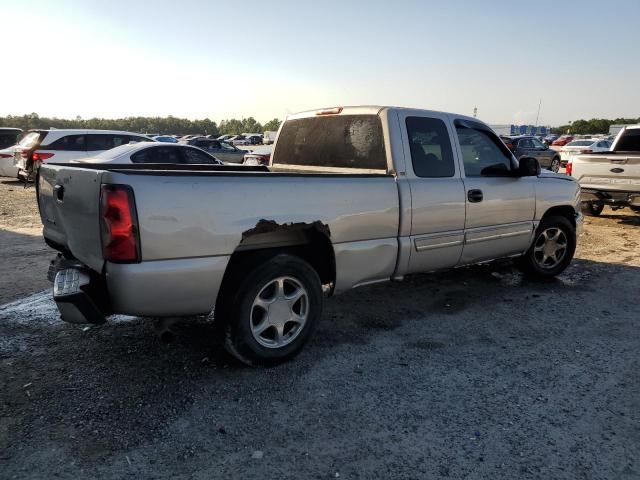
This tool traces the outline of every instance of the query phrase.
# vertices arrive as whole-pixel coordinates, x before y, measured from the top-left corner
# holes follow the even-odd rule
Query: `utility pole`
[[[474,107],[473,113],[473,117],[476,118],[477,118],[477,109],[478,111],[477,107]]]
[[[539,116],[541,107],[542,99],[540,99],[537,113],[535,125],[537,128],[538,124]]]

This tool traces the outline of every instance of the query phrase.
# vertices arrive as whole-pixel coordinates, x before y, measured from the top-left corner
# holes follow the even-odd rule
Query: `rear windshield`
[[[318,167],[351,168],[386,170],[387,166],[380,118],[376,115],[338,115],[298,119],[285,122],[279,135],[274,155],[275,163],[281,164]]]
[[[571,142],[566,146],[588,146],[595,142],[592,140],[579,140],[581,141],[575,141]]]
[[[615,151],[640,151],[640,128],[636,128],[632,129],[628,129],[624,132],[619,140],[616,145]]]
[[[29,132],[19,143],[18,145],[23,148],[31,148],[35,146],[39,141],[47,133],[43,132]]]

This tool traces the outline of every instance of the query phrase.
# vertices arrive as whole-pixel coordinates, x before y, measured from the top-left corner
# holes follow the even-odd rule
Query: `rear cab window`
[[[452,177],[456,174],[450,138],[445,123],[440,119],[424,117],[407,117],[406,124],[412,161],[413,169],[416,176],[426,178],[435,178]]]
[[[337,173],[351,173],[355,170],[366,170],[378,173],[387,173],[387,164],[381,120],[378,115],[368,114],[358,115],[325,115],[288,120],[283,124],[274,153],[275,164],[279,167],[285,169],[289,166],[304,170],[322,169]]]
[[[615,147],[615,151],[631,151],[635,152],[640,151],[640,128],[627,128],[624,132],[618,141]]]

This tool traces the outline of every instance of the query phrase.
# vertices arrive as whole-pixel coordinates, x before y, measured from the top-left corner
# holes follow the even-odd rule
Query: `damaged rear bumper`
[[[104,295],[100,281],[93,272],[77,262],[67,260],[59,255],[51,264],[47,275],[49,280],[53,282],[53,297],[64,321],[71,323],[86,323],[98,324],[106,322]]]

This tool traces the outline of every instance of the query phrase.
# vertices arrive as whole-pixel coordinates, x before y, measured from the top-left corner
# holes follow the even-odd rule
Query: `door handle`
[[[483,193],[481,190],[477,189],[472,189],[468,191],[468,201],[472,203],[477,203],[482,201],[483,199]]]

